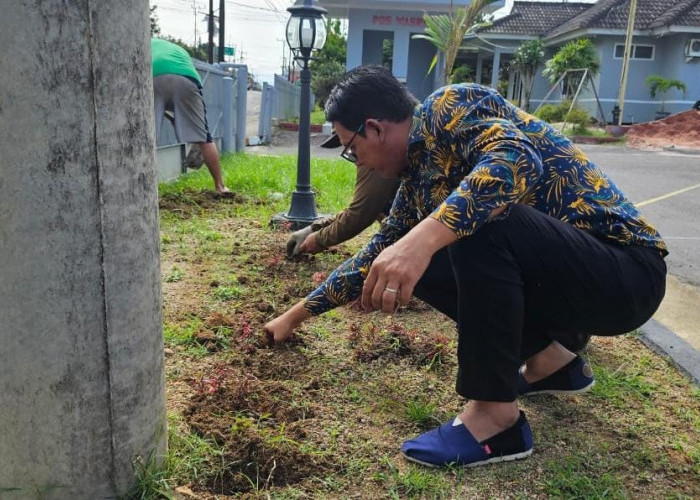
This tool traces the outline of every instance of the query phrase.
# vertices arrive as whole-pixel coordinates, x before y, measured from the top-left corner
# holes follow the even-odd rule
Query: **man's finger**
[[[396,311],[400,292],[399,285],[392,286],[388,285],[384,287],[381,297],[382,303],[382,311],[386,313],[393,313]]]
[[[286,245],[286,253],[288,257],[293,257],[296,253],[297,242],[294,237],[293,235],[287,242]]]
[[[377,274],[371,267],[369,273],[365,280],[362,291],[361,303],[364,310],[367,311],[372,310],[372,295],[377,278],[376,276]]]
[[[386,281],[381,280],[377,280],[377,283],[375,283],[374,290],[372,291],[371,298],[373,309],[379,309],[384,310],[384,295],[388,293],[386,293]],[[395,299],[396,294],[389,294]]]
[[[413,286],[402,285],[401,289],[399,291],[397,298],[398,305],[403,306],[407,306],[411,298],[412,294]]]

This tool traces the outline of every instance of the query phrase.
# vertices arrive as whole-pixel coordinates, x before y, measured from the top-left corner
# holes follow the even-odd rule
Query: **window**
[[[654,45],[641,45],[633,44],[631,47],[631,59],[640,60],[653,60],[654,56]],[[615,44],[614,55],[614,59],[622,59],[624,56],[624,44]]]

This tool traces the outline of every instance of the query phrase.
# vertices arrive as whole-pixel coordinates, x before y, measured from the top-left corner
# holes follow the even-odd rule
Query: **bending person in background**
[[[189,55],[182,47],[163,39],[151,38],[155,114],[156,138],[159,136],[166,110],[172,112],[175,134],[178,141],[197,144],[200,148],[205,163],[214,181],[215,188],[219,193],[229,192],[223,182],[218,150],[208,129],[205,106],[202,94],[202,83],[198,73]]]
[[[621,190],[574,144],[548,124],[512,105],[493,89],[473,84],[450,85],[437,90],[420,105],[388,70],[379,66],[363,66],[348,72],[334,88],[326,104],[326,118],[332,122],[347,155],[384,178],[401,180],[390,214],[366,246],[339,267],[305,299],[264,326],[277,342],[284,342],[304,320],[361,297],[363,308],[393,313],[399,305],[406,305],[436,263],[453,278],[434,281],[424,300],[456,320],[458,334],[456,391],[469,402],[457,417],[403,444],[402,453],[409,460],[432,466],[470,466],[528,457],[533,449],[532,433],[524,413],[519,410],[517,397],[538,393],[578,393],[589,389],[595,381],[589,365],[573,352],[584,345],[590,335],[619,335],[638,328],[651,317],[664,297],[667,249],[664,241]]]
[[[384,179],[365,167],[358,166],[353,198],[349,206],[334,216],[323,219],[291,234],[286,246],[287,255],[291,257],[300,254],[307,253],[314,254],[353,238],[376,221],[380,222],[388,214],[399,184],[397,179]],[[320,145],[321,147],[332,148],[341,146],[336,134]]]

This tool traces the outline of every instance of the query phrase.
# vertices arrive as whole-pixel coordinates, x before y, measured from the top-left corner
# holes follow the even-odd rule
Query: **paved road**
[[[668,152],[647,152],[623,147],[595,146],[586,145],[581,147],[613,180],[634,202],[640,205],[640,209],[647,220],[659,230],[667,243],[670,251],[667,261],[669,271],[684,282],[700,288],[700,155],[692,155]],[[688,188],[688,191],[673,194]]]

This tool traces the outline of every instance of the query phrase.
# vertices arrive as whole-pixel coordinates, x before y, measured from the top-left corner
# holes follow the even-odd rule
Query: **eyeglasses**
[[[343,158],[353,163],[356,163],[358,159],[353,149],[352,150],[352,145],[357,135],[364,129],[365,123],[363,122],[356,130],[354,134],[348,144],[344,148],[340,155]]]

